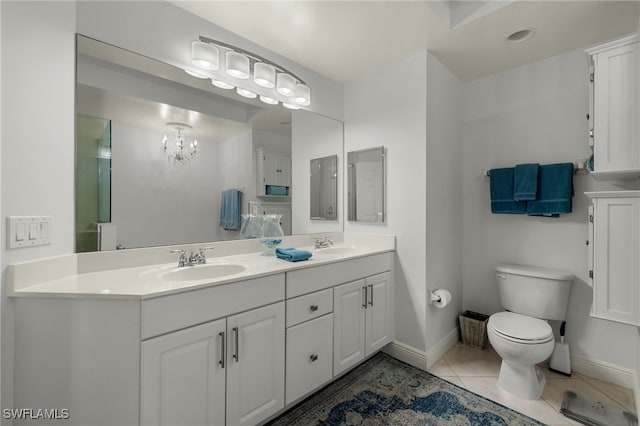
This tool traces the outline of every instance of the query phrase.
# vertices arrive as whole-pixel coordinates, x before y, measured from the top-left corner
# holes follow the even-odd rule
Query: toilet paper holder
[[[434,305],[438,307],[443,307],[447,305],[451,299],[451,295],[450,292],[444,289],[429,289],[429,296],[428,305]]]

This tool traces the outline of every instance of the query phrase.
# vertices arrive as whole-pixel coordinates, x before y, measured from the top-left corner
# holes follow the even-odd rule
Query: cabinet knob
[[[318,359],[318,355],[314,354],[313,353],[310,357],[310,361],[313,362],[317,361]]]
[[[317,311],[318,309],[318,305],[314,304],[310,306],[310,311],[313,312]]]

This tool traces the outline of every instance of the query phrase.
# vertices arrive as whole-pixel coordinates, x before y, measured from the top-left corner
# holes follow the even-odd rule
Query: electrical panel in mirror
[[[337,183],[337,165],[338,159],[337,155],[334,155],[310,160],[310,220],[338,220],[337,213],[337,196],[338,192]]]
[[[385,157],[384,146],[370,149],[349,152],[347,156],[348,165],[348,221],[363,222],[385,223]]]

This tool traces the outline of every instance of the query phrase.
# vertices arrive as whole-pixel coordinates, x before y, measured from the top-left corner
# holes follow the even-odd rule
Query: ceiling
[[[420,1],[263,1],[177,1],[176,5],[338,82],[346,83],[426,48],[463,81],[469,81],[565,52],[593,45],[637,31],[640,23],[640,0],[618,1],[542,1],[452,1],[442,0]],[[530,40],[515,44],[506,43],[505,36],[526,27],[536,28],[535,35]]]

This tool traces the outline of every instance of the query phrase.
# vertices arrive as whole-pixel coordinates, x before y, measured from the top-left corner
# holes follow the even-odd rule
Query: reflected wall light
[[[254,98],[259,97],[264,103],[275,105],[280,103],[287,108],[298,109],[302,106],[309,106],[311,102],[311,91],[308,85],[296,75],[285,68],[256,54],[220,41],[201,36],[191,43],[191,62],[199,69],[186,68],[185,72],[197,78],[210,78],[213,85],[225,89],[235,89],[238,94],[245,97]]]

